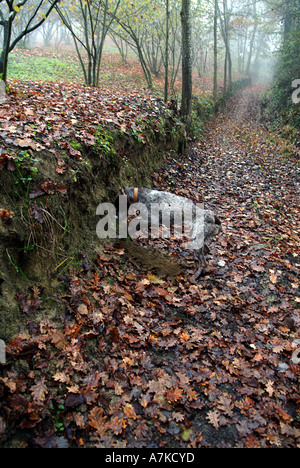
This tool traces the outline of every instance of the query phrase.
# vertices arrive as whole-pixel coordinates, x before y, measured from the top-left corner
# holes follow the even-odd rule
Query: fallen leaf
[[[276,284],[278,280],[277,275],[276,277],[275,273],[270,273],[269,277],[271,282],[274,284]]]
[[[86,305],[85,304],[81,304],[77,309],[77,312],[81,315],[88,315],[88,309]]]
[[[94,407],[90,412],[89,414],[89,418],[90,422],[89,423],[92,428],[95,429],[97,433],[100,437],[104,436],[107,431],[109,427],[107,423],[107,416],[104,416],[104,411],[103,409],[98,407]]]
[[[268,396],[272,397],[274,393],[274,387],[273,389],[274,382],[269,380],[266,385],[266,392],[270,395]]]
[[[48,393],[48,390],[45,384],[45,377],[43,376],[35,385],[31,387],[31,394],[33,398],[36,402],[40,404],[44,402],[46,394]]]
[[[211,411],[208,411],[206,419],[208,420],[210,424],[212,424],[218,431],[219,427],[219,420],[220,414],[218,411],[214,410],[209,410]]]
[[[7,227],[10,225],[15,214],[14,212],[8,209],[0,209],[0,217],[2,221],[4,226]]]

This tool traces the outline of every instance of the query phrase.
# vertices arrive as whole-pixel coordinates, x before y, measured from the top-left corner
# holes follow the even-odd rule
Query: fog
[[[241,77],[251,77],[254,82],[270,83],[273,76],[277,52],[280,48],[283,30],[284,0],[204,0],[192,2],[192,50],[193,68],[198,79],[212,77],[216,66],[219,89],[225,88],[233,81]],[[171,84],[180,78],[181,50],[181,22],[180,18],[181,2],[177,0],[169,0],[168,16],[166,16],[165,1],[157,1],[154,8],[151,0],[145,0],[127,6],[121,2],[116,17],[105,31],[104,50],[119,53],[125,63],[128,56],[136,56],[138,61],[142,56],[151,76],[164,75],[166,28],[168,24],[168,64]],[[99,41],[104,29],[104,13],[100,12],[95,20],[92,16],[87,23],[80,12],[79,5],[69,0],[59,7],[59,11],[52,10],[49,18],[40,27],[30,34],[25,35],[17,45],[18,49],[47,48],[62,50],[76,45],[83,61],[87,59],[89,52]],[[24,22],[30,13],[29,6],[37,4],[36,0],[27,0],[28,10],[21,9],[12,30],[12,38],[17,37],[24,28]],[[0,11],[5,16],[5,5],[1,2]],[[3,39],[3,28],[0,27],[0,38]],[[111,0],[110,15],[115,1]],[[134,41],[130,30],[138,39]]]

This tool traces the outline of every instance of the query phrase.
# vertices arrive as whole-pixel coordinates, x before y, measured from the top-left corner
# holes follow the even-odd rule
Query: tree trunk
[[[246,75],[249,76],[250,76],[250,70],[252,57],[253,51],[254,42],[256,35],[258,24],[259,23],[255,22],[253,33],[250,42],[250,47],[249,54],[247,62],[246,71]],[[253,7],[253,15],[255,19],[255,21],[257,21],[256,6],[256,0],[254,0]]]
[[[224,94],[226,94],[227,88],[227,73],[228,67],[227,69],[228,61],[228,52],[227,47],[225,47],[225,51],[224,68],[224,85],[223,83],[224,90]]]
[[[230,49],[229,38],[228,39],[228,72],[228,85],[230,90],[232,86],[232,62],[231,53]]]
[[[244,36],[244,41],[242,57],[242,64],[241,71],[244,75],[245,71],[245,63],[246,55],[247,41],[247,37],[248,33],[246,29],[245,38]]]
[[[169,0],[166,0],[166,35],[165,56],[165,76],[164,97],[164,101],[167,102],[168,98],[168,91],[169,71],[169,18],[170,14],[169,9]]]
[[[254,42],[256,34],[257,26],[257,24],[256,23],[254,29],[253,34],[250,41],[250,48],[247,62],[246,71],[246,75],[249,76],[250,76],[250,70],[252,57],[253,51]]]
[[[191,21],[190,10],[191,0],[182,0],[182,9],[181,13],[182,29],[182,97],[181,114],[183,118],[187,121],[189,120],[191,115],[192,95],[192,69],[191,46]]]
[[[147,82],[147,86],[151,89],[153,89],[153,85],[151,73],[147,66],[146,62],[144,58],[142,49],[139,42],[138,38],[134,35],[136,46],[137,51],[140,62],[145,76]]]
[[[217,1],[219,0],[215,0],[214,7],[214,80],[213,93],[214,101],[216,101],[217,97],[217,72],[218,74],[217,65]]]
[[[226,94],[228,88],[230,88],[232,84],[232,62],[230,48],[229,26],[230,18],[230,13],[228,9],[227,0],[223,0],[223,19],[221,14],[218,2],[216,4],[220,20],[222,36],[224,41],[225,49],[224,73],[224,94]]]
[[[0,58],[0,79],[6,82],[7,76],[8,57],[9,53],[9,49],[11,37],[12,27],[12,23],[10,19],[9,20],[4,22],[3,33],[3,43],[2,52]]]
[[[9,0],[11,1],[6,1],[9,12],[8,19],[6,20],[1,10],[0,24],[3,28],[3,38],[2,51],[0,57],[0,75],[2,80],[6,83],[7,75],[8,57],[10,53],[21,40],[40,27],[48,17],[51,12],[59,0],[53,0],[50,4],[46,13],[42,15],[42,18],[39,17],[37,23],[31,26],[31,24],[35,19],[39,13],[37,8],[33,10],[31,18],[27,20],[27,23],[22,31],[16,37],[12,39],[12,33],[13,23],[16,19],[17,11],[15,7],[19,7],[25,4],[27,2],[24,0],[17,5],[13,5],[13,0]],[[40,7],[43,3],[43,0],[40,0]]]

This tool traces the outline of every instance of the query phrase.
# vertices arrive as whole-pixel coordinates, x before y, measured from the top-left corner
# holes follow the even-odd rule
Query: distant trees
[[[153,77],[157,77],[164,72],[165,83],[164,92],[167,101],[169,90],[173,89],[175,80],[179,69],[181,55],[180,12],[180,0],[159,0],[154,3],[152,0],[140,0],[133,3],[123,1],[111,29],[110,33],[124,60],[124,51],[130,50],[134,52],[140,61],[148,87],[153,89]]]
[[[157,7],[149,0],[140,0],[133,3],[123,2],[118,13],[113,15],[115,21],[111,29],[111,33],[116,36],[122,41],[128,44],[129,48],[136,54],[140,62],[149,89],[153,87],[153,74],[160,72],[160,38],[154,25],[155,25]]]
[[[0,0],[0,25],[2,28],[2,44],[0,56],[0,78],[5,82],[7,78],[7,72],[8,58],[9,54],[16,46],[20,42],[29,34],[41,26],[50,14],[54,7],[58,4],[60,0],[21,0],[17,1],[11,0]],[[23,20],[22,26],[17,35],[14,35],[13,25],[18,22],[20,15],[24,21]]]
[[[222,37],[224,42],[225,49],[224,70],[224,92],[226,93],[228,87],[230,88],[232,84],[232,60],[231,55],[230,34],[230,30],[232,15],[232,11],[229,9],[227,0],[223,0],[223,6],[222,11],[219,6],[219,3],[217,3],[217,7],[220,21]]]
[[[218,83],[217,85],[218,69],[218,57],[217,36],[218,16],[218,12],[217,1],[219,0],[214,0],[214,13],[213,34],[213,41],[214,61],[213,82],[213,97],[215,102],[217,99]]]
[[[231,87],[234,77],[238,75],[253,76],[262,55],[274,51],[282,32],[282,40],[274,92],[282,102],[286,99],[288,91],[280,94],[280,90],[288,89],[292,80],[299,79],[299,0],[203,0],[199,2],[188,0],[138,0],[134,2],[126,0],[0,0],[0,41],[3,45],[0,49],[0,76],[6,81],[8,56],[15,46],[21,44],[34,31],[41,26],[41,34],[46,44],[53,40],[54,35],[59,39],[63,27],[73,40],[76,48],[86,84],[90,86],[99,86],[101,64],[105,39],[109,35],[117,46],[124,61],[126,61],[129,53],[134,53],[138,58],[148,87],[153,89],[156,77],[164,80],[164,100],[168,100],[175,89],[175,81],[180,82],[180,71],[182,82],[182,115],[186,118],[190,115],[193,69],[200,77],[209,75],[213,80],[213,96],[216,101],[220,92],[226,93]],[[56,12],[51,22],[46,20],[55,8]]]
[[[293,82],[300,79],[300,0],[283,0],[277,6],[276,13],[277,19],[282,19],[283,23],[281,46],[278,54],[278,58],[273,81],[270,98],[270,106],[269,111],[273,119],[277,119],[280,125],[284,123],[291,127],[291,133],[294,132],[299,145],[299,134],[300,122],[299,103],[293,102],[292,98],[293,92]]]
[[[169,25],[170,15],[169,4],[169,0],[166,0],[166,26],[165,31],[166,35],[165,40],[165,61],[164,59],[165,65],[165,76],[164,95],[164,99],[166,103],[168,99],[169,75]]]
[[[56,5],[56,9],[63,23],[72,35],[80,63],[84,74],[85,82],[88,86],[99,86],[99,78],[104,42],[119,7],[121,0],[106,0],[102,1],[94,0],[76,0],[59,5]]]

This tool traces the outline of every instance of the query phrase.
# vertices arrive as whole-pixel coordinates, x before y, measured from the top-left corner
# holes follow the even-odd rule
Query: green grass
[[[83,82],[82,71],[79,62],[75,61],[70,58],[66,57],[62,59],[59,57],[46,57],[40,56],[41,57],[25,55],[23,56],[11,53],[9,56],[8,73],[8,77],[14,79],[57,81],[72,81]]]
[[[76,51],[73,49],[31,48],[33,49],[15,49],[9,56],[8,71],[7,75],[8,79],[16,80],[66,82],[72,82],[84,84],[84,78],[82,69]],[[137,59],[129,64],[124,65],[115,47],[109,45],[105,49],[100,71],[100,77],[99,87],[112,87],[120,89],[131,90],[134,88],[138,88],[142,90],[148,89],[140,66]],[[158,95],[162,95],[163,91],[161,84],[157,84],[154,89]]]
[[[8,79],[66,82],[75,82],[84,84],[84,77],[80,63],[75,51],[56,51],[44,49],[20,49],[12,52],[9,56],[8,71]],[[143,89],[144,81],[143,76],[133,76],[132,73],[128,73],[123,69],[119,69],[118,60],[111,62],[109,57],[107,61],[103,60],[100,72],[100,83],[107,86],[116,85],[122,87],[126,87],[139,86]]]

